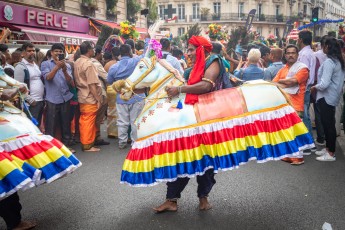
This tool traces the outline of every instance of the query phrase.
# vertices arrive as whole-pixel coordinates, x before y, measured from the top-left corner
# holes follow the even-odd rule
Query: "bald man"
[[[264,80],[268,81],[272,81],[278,72],[284,65],[282,62],[283,51],[279,48],[272,48],[270,52],[269,59],[271,60],[272,64],[272,65],[265,69],[264,74]]]

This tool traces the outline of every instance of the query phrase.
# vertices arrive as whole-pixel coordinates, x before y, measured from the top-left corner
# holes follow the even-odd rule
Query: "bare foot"
[[[177,210],[177,202],[174,202],[166,200],[163,204],[158,207],[153,208],[154,212],[158,214],[158,213],[169,212],[176,212]]]
[[[14,228],[12,229],[15,230],[26,230],[34,228],[37,226],[37,223],[33,221],[22,221]]]
[[[212,208],[211,204],[209,203],[207,197],[201,197],[203,198],[199,198],[199,203],[200,201],[199,206],[199,210],[204,211],[206,211]]]
[[[100,150],[100,149],[95,147],[91,147],[91,148],[87,150],[83,150],[86,152],[99,152]]]

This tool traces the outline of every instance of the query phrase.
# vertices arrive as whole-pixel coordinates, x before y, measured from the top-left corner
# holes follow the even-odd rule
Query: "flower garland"
[[[151,57],[155,55],[160,59],[163,56],[161,51],[162,49],[162,45],[157,41],[153,39],[152,38],[149,42],[150,49],[149,54],[150,58]]]
[[[214,23],[213,23],[208,26],[208,29],[210,30],[206,31],[206,34],[208,34],[210,38],[210,39],[215,40],[227,40],[227,36],[223,29],[222,30],[222,26]]]
[[[125,21],[120,23],[120,27],[121,27],[119,35],[125,39],[135,39],[139,37],[139,33],[136,30],[135,26],[131,24],[130,23],[129,21]]]
[[[313,23],[314,22],[298,27],[298,30],[300,30],[310,27],[314,26],[314,24],[319,25],[317,24],[333,23],[339,23],[344,21],[344,19],[335,20],[329,19],[322,19],[317,22]]]
[[[267,38],[267,40],[271,46],[272,45],[275,43],[276,43],[277,39],[278,38],[274,35],[272,34],[269,34]]]
[[[70,54],[77,51],[79,48],[79,46],[77,45],[65,45],[65,49],[68,54]]]

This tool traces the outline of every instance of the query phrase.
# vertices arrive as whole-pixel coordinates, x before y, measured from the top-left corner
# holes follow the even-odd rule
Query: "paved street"
[[[179,202],[179,209],[178,213],[154,214],[150,209],[164,201],[166,185],[164,184],[148,188],[132,188],[126,185],[119,184],[121,169],[127,150],[119,151],[114,139],[109,139],[113,144],[102,148],[102,153],[84,153],[80,151],[75,155],[83,162],[83,166],[73,174],[51,184],[42,186],[20,193],[23,208],[22,212],[24,219],[33,219],[38,221],[39,225],[36,229],[171,229],[280,229],[320,229],[325,221],[332,224],[333,229],[345,229],[344,209],[345,205],[345,161],[343,152],[338,145],[337,162],[326,163],[315,161],[315,155],[305,157],[305,164],[301,166],[292,166],[281,161],[262,164],[251,162],[233,171],[219,173],[216,177],[217,182],[210,196],[214,208],[207,212],[199,212],[197,208],[196,185],[195,179],[191,180]],[[338,140],[338,144],[344,144],[344,133]],[[1,219],[0,229],[5,229],[5,225]]]

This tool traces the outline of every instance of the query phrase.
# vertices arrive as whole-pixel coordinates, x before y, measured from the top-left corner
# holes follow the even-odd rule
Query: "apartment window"
[[[185,5],[183,4],[178,4],[178,19],[181,20],[185,19]]]
[[[163,5],[159,5],[159,17],[160,19],[164,19],[164,12],[165,6]]]
[[[219,15],[221,14],[221,3],[219,2],[215,2],[214,4],[213,2],[214,10],[214,14]]]
[[[275,28],[275,35],[276,37],[280,37],[279,32],[279,28]]]
[[[199,19],[200,15],[200,7],[199,3],[193,3],[192,7],[193,9],[193,19]]]
[[[303,13],[306,14],[307,12],[307,5],[303,5]]]
[[[257,33],[261,35],[262,35],[262,27],[257,27]]]
[[[262,15],[262,4],[258,4],[258,11],[257,9],[258,13],[259,16]]]
[[[182,36],[185,32],[185,28],[184,27],[180,27],[179,29],[178,27],[178,36]]]
[[[280,13],[280,6],[278,5],[276,5],[276,15],[277,17]]]
[[[244,17],[244,3],[242,2],[240,2],[238,6],[238,9],[239,17]]]

